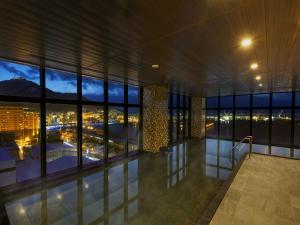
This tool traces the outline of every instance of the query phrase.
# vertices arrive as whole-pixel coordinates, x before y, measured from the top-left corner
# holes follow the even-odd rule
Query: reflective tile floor
[[[237,173],[228,191],[222,201],[210,224],[211,225],[300,225],[300,160],[296,160],[262,155],[253,154],[250,159],[246,159]]]
[[[215,140],[209,139],[203,140],[193,140],[174,146],[167,151],[157,154],[144,154],[109,165],[104,168],[78,174],[77,176],[61,181],[57,184],[42,184],[33,190],[25,190],[14,196],[3,196],[2,209],[10,224],[24,225],[37,224],[60,224],[64,225],[71,224],[92,224],[119,225],[123,224],[144,225],[189,225],[196,224],[207,207],[212,201],[230,175],[233,167],[231,151],[233,142],[220,141],[216,144]],[[234,155],[235,162],[239,160],[243,152],[243,148]],[[248,146],[244,146],[245,152]]]

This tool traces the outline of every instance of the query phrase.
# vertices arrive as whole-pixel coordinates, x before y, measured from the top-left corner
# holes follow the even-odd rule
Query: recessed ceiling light
[[[258,81],[261,80],[261,76],[256,76],[255,79],[256,80]]]
[[[261,83],[259,83],[258,86],[261,87],[264,85]]]
[[[250,67],[252,70],[256,70],[258,68],[258,64],[256,63],[252,63],[250,66]]]
[[[242,38],[241,45],[242,47],[246,48],[251,46],[252,44],[252,39],[250,38],[244,38],[243,40]]]
[[[156,69],[160,67],[159,66],[158,64],[154,64],[153,63],[152,68]]]

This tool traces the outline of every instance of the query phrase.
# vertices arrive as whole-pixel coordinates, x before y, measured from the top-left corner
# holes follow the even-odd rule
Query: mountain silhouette
[[[39,97],[40,95],[40,86],[37,84],[31,81],[21,78],[17,78],[19,79],[12,79],[8,80],[0,81],[0,95],[16,96],[35,97]],[[63,93],[55,92],[47,88],[45,89],[46,95],[46,97],[50,98],[61,99],[71,99],[76,100],[77,98],[77,94],[75,93]]]

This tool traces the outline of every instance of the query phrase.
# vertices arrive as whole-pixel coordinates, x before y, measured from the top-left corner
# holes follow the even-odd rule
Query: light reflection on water
[[[228,141],[218,141],[212,139],[200,140],[194,140],[176,145],[167,152],[163,152],[158,155],[144,154],[135,159],[118,163],[116,165],[92,172],[88,175],[78,175],[74,179],[58,185],[41,188],[37,191],[30,192],[5,203],[6,212],[11,224],[107,224],[111,225],[128,224],[149,224],[181,225],[197,221],[213,197],[217,194],[225,180],[230,176],[233,165],[230,153],[233,143]]]

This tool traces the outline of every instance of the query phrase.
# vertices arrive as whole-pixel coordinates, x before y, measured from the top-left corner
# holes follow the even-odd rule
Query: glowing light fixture
[[[155,69],[159,68],[159,65],[158,64],[154,64],[153,63],[152,68]]]
[[[252,44],[252,39],[248,37],[243,39],[242,38],[241,45],[243,48],[247,48],[251,46]]]
[[[261,80],[261,76],[256,76],[255,79],[256,80],[258,81]]]
[[[261,87],[264,85],[261,83],[259,83],[258,86]]]
[[[256,70],[258,68],[258,64],[256,63],[252,63],[250,66],[250,67],[252,70]]]

